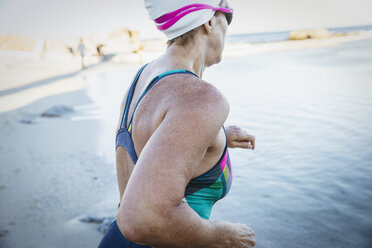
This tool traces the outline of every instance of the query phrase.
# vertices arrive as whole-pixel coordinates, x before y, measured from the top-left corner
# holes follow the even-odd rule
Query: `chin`
[[[217,57],[215,65],[216,64],[218,63],[221,62],[222,58],[222,53],[221,55]]]
[[[222,55],[221,55],[217,57],[216,57],[211,65],[220,63],[222,59]]]
[[[209,67],[215,64],[218,64],[222,59],[222,54],[220,54],[220,55],[214,58],[209,60],[206,64],[206,67]]]

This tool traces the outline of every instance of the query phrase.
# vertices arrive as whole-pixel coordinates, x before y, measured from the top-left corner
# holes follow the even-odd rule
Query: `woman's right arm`
[[[244,224],[236,224],[225,222],[216,222],[203,219],[183,201],[185,189],[192,176],[194,171],[200,163],[209,147],[215,139],[228,114],[229,108],[228,104],[224,97],[217,91],[200,89],[192,94],[177,97],[166,113],[162,122],[150,138],[141,152],[139,159],[128,182],[117,217],[119,228],[125,237],[133,242],[158,247],[204,247],[230,247],[234,248],[253,247],[255,243],[253,231]]]

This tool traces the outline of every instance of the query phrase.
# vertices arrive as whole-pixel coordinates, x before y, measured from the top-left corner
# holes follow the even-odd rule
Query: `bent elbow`
[[[120,220],[118,217],[118,225],[119,229],[124,237],[130,241],[139,244],[145,244],[149,245],[155,238],[160,238],[162,232],[161,229],[161,223],[150,218],[146,218],[142,215],[143,216],[125,215],[124,217],[122,214]]]
[[[119,229],[123,236],[128,240],[134,243],[139,243],[143,242],[143,234],[140,232],[136,231],[136,230],[133,226],[128,224],[129,223],[125,223],[117,226],[119,226]]]

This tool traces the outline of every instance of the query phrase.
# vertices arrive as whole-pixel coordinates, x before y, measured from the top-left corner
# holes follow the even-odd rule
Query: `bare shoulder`
[[[230,109],[229,103],[225,96],[213,85],[197,77],[190,75],[181,74],[173,78],[168,78],[164,85],[166,85],[168,89],[168,94],[171,98],[168,112],[179,112],[181,111],[191,116],[203,118],[204,117],[212,121],[223,124],[227,117]]]

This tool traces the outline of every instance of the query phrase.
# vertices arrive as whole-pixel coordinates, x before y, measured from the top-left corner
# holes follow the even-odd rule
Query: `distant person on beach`
[[[103,62],[105,60],[105,56],[102,50],[102,49],[104,46],[103,44],[99,44],[96,46],[97,54],[100,58]]]
[[[84,60],[85,50],[85,46],[83,42],[83,40],[84,39],[80,38],[80,42],[78,46],[78,50],[81,57],[81,69],[84,69],[85,67]]]
[[[164,54],[157,59],[141,67],[123,98],[116,139],[116,163],[120,202],[116,217],[101,241],[99,248],[140,247],[197,247],[248,248],[256,245],[253,230],[244,224],[209,220],[212,208],[215,202],[227,195],[232,183],[232,171],[228,148],[236,147],[254,150],[256,139],[237,126],[224,127],[223,125],[229,113],[229,102],[217,88],[202,79],[205,68],[220,62],[227,29],[232,20],[233,12],[225,0],[201,0],[192,2],[185,0],[170,1],[164,0],[145,0],[145,5],[151,19],[155,21],[156,25],[168,38],[168,47]],[[232,81],[225,82],[232,85]]]

